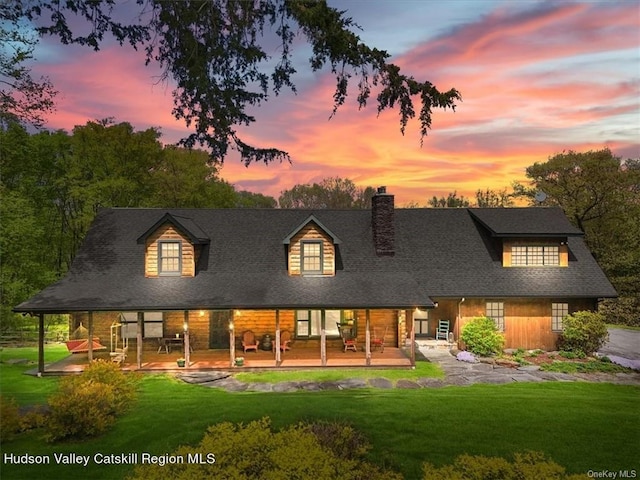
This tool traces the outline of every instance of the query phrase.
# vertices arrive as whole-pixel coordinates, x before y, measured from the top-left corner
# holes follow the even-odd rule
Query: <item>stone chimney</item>
[[[394,211],[394,196],[386,193],[386,187],[383,186],[378,188],[377,192],[372,198],[372,224],[374,248],[377,256],[390,256],[394,255],[395,230]]]

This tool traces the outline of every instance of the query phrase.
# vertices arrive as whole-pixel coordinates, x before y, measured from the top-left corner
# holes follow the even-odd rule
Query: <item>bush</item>
[[[125,375],[115,363],[99,360],[91,363],[80,376],[66,377],[61,380],[58,392],[49,398],[50,413],[46,425],[47,432],[46,439],[51,442],[69,438],[77,438],[95,436],[104,433],[115,421],[115,416],[126,410],[135,398],[137,377],[130,375]]]
[[[315,480],[333,480],[337,478],[352,480],[402,480],[401,474],[382,469],[365,461],[363,451],[369,449],[362,437],[349,426],[337,424],[311,424],[299,423],[274,432],[268,417],[244,425],[226,422],[209,427],[202,441],[195,447],[180,447],[170,455],[184,459],[184,463],[150,464],[140,465],[135,468],[132,479],[149,480],[161,479],[190,480],[197,478],[221,478],[239,480],[247,479],[276,480],[292,478],[311,478]],[[193,457],[201,453],[202,463],[189,462],[189,454]],[[334,450],[355,447],[354,452],[337,454]],[[335,434],[336,442],[330,449],[327,445]]]
[[[426,462],[423,466],[423,480],[481,480],[490,479],[513,480],[575,480],[587,477],[579,475],[568,475],[563,467],[548,459],[541,452],[526,452],[524,453],[515,453],[512,462],[500,457],[493,457],[462,455],[456,458],[453,465],[448,465],[438,468]]]
[[[462,327],[461,339],[468,350],[477,355],[483,356],[487,356],[501,352],[505,342],[504,337],[498,330],[493,319],[486,317],[476,317]]]
[[[564,317],[563,322],[563,330],[558,340],[558,349],[567,352],[582,353],[589,355],[599,350],[608,339],[608,333],[604,319],[604,316],[597,312],[583,311],[579,311]]]
[[[18,408],[14,399],[9,399],[0,395],[0,443],[4,443],[13,439],[14,435],[20,431],[21,427],[21,422]]]

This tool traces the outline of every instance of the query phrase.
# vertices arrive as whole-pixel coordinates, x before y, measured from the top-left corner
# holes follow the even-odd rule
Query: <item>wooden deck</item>
[[[236,357],[244,357],[244,365],[233,369],[271,369],[332,368],[366,367],[366,356],[364,351],[355,352],[351,351],[345,352],[340,348],[327,349],[327,365],[322,367],[319,350],[308,348],[292,349],[282,353],[280,366],[276,366],[275,352],[261,350],[248,352],[236,351]],[[177,367],[177,359],[184,356],[180,350],[168,353],[143,352],[142,369],[137,368],[136,353],[129,351],[127,358],[122,366],[123,370],[147,372],[226,370],[230,370],[230,350],[197,350],[190,355],[190,365],[182,368]],[[376,350],[371,353],[370,367],[379,368],[410,368],[411,364],[408,351],[398,348],[385,347],[384,352]],[[57,362],[45,365],[45,375],[60,375],[80,373],[88,363],[88,353],[69,354],[69,356]],[[94,359],[110,359],[109,352],[94,352]]]

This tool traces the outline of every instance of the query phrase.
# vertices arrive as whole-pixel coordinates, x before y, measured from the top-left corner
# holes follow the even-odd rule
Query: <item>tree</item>
[[[31,75],[30,69],[24,64],[33,59],[33,52],[38,40],[37,35],[21,20],[22,11],[20,2],[0,2],[0,9],[0,71],[0,128],[6,128],[9,122],[13,121],[32,125],[39,128],[44,124],[44,115],[54,110],[54,97],[58,94],[49,79],[45,76],[36,81]]]
[[[278,202],[281,208],[331,209],[358,209],[371,208],[371,199],[375,192],[374,187],[358,188],[351,180],[338,177],[324,178],[320,183],[295,185],[292,189],[283,191],[280,196]]]
[[[463,208],[470,207],[470,201],[463,196],[458,197],[457,192],[454,191],[453,193],[449,193],[446,198],[443,196],[439,198],[434,195],[428,202],[428,206],[434,208]]]
[[[607,302],[612,317],[609,321],[640,322],[640,159],[623,160],[613,155],[607,147],[601,150],[582,152],[567,151],[549,158],[547,162],[534,164],[526,169],[526,174],[530,181],[529,187],[517,184],[513,187],[520,197],[528,198],[532,204],[536,204],[535,193],[541,191],[547,193],[543,205],[558,205],[573,224],[584,232],[586,243],[620,295],[620,302]]]
[[[277,202],[275,198],[258,193],[255,193],[247,191],[240,191],[236,193],[235,208],[277,208]]]
[[[328,65],[336,80],[332,115],[345,102],[350,84],[357,81],[357,104],[364,108],[376,88],[378,112],[398,106],[400,113],[400,128],[403,134],[409,120],[415,117],[414,99],[418,98],[421,104],[419,115],[421,139],[425,137],[432,124],[432,108],[454,109],[461,96],[455,88],[442,93],[431,83],[401,73],[399,67],[388,62],[389,53],[365,45],[353,31],[359,26],[342,11],[328,6],[325,1],[305,0],[262,0],[258,2],[242,0],[193,0],[187,1],[137,0],[140,10],[136,23],[122,24],[116,20],[113,1],[73,0],[36,0],[22,11],[28,18],[42,23],[39,32],[58,36],[64,44],[74,43],[100,49],[105,34],[110,33],[123,45],[126,41],[135,48],[144,48],[147,63],[157,62],[163,70],[163,78],[175,81],[173,115],[196,130],[181,142],[186,147],[198,145],[209,147],[212,160],[222,162],[231,147],[239,151],[246,165],[256,161],[270,162],[289,158],[288,153],[277,148],[260,148],[247,144],[238,134],[237,127],[256,122],[249,110],[267,101],[271,92],[277,96],[285,86],[296,92],[292,50],[300,33],[312,47],[310,66],[315,73]],[[268,29],[276,35],[280,56],[274,60],[265,52],[273,39],[267,37]],[[90,28],[87,34],[75,34],[71,28],[82,30],[81,22]]]
[[[488,188],[484,190],[476,190],[476,206],[482,208],[494,208],[511,207],[514,205],[513,194],[509,194],[506,188],[499,190],[492,190]]]
[[[199,208],[214,207],[225,208],[234,207],[236,200],[236,194],[232,185],[218,178],[218,168],[207,163],[208,155],[204,150],[191,150],[168,145],[162,152],[160,162],[151,170],[149,178],[150,194],[143,204],[147,206],[169,208]]]

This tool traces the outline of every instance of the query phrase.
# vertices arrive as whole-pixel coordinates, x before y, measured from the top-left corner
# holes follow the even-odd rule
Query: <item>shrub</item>
[[[589,355],[597,351],[608,340],[608,333],[604,319],[604,316],[597,312],[583,311],[579,311],[564,317],[563,322],[563,331],[558,340],[558,349],[564,351],[577,353],[580,352]]]
[[[9,399],[0,395],[0,443],[4,443],[13,439],[14,435],[20,431],[21,427],[21,423],[19,411],[14,399]]]
[[[293,478],[312,478],[316,480],[332,480],[336,478],[351,480],[402,480],[398,473],[381,469],[365,460],[363,451],[366,441],[350,427],[338,424],[311,424],[299,423],[274,432],[268,417],[244,425],[226,422],[211,426],[200,443],[194,447],[181,446],[170,455],[184,458],[184,463],[146,464],[137,466],[131,478],[149,480],[161,479],[190,480],[196,478],[252,479],[271,480]],[[354,453],[335,454],[335,449],[356,447]],[[192,459],[199,453],[203,463],[188,462],[190,454]],[[326,445],[334,434],[338,437],[336,443],[330,448]]]
[[[511,462],[501,457],[493,457],[462,455],[456,458],[453,465],[448,465],[438,468],[428,463],[423,464],[423,480],[481,480],[490,479],[513,480],[537,480],[541,479],[552,480],[575,480],[585,478],[585,476],[567,474],[563,467],[550,460],[545,458],[544,454],[539,452],[526,452],[522,453],[515,453]]]
[[[468,350],[477,355],[483,356],[487,356],[501,352],[504,345],[504,336],[498,331],[493,319],[486,317],[475,317],[462,328],[461,338]]]
[[[66,377],[61,380],[58,392],[49,398],[50,413],[46,425],[47,432],[46,439],[51,442],[69,438],[89,437],[103,434],[115,421],[115,417],[127,408],[135,398],[137,377],[130,375],[125,375],[115,363],[98,360],[91,363],[80,376]]]

